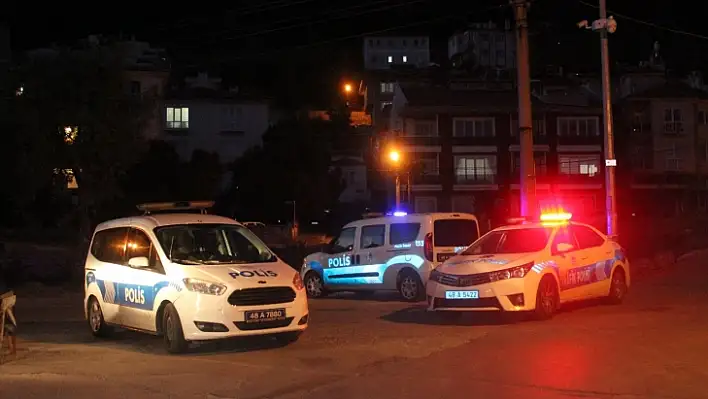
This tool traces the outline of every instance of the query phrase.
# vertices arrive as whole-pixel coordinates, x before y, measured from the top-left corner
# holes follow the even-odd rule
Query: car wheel
[[[275,338],[278,343],[285,345],[291,344],[297,341],[300,337],[302,333],[301,331],[297,331],[295,332],[288,332],[275,334]]]
[[[609,295],[608,296],[608,302],[612,304],[620,304],[623,300],[628,290],[624,270],[618,267],[613,273],[612,278]]]
[[[94,336],[99,337],[105,337],[110,333],[111,329],[106,323],[104,319],[100,305],[98,301],[95,297],[91,297],[88,304],[88,321],[91,332]]]
[[[164,310],[162,323],[163,339],[167,351],[174,354],[185,352],[189,343],[185,340],[180,318],[173,304],[167,304]]]
[[[545,320],[552,318],[559,306],[559,296],[556,282],[551,276],[544,276],[540,282],[538,287],[536,301],[535,311],[534,311],[536,319]]]
[[[322,297],[326,295],[326,293],[323,280],[319,273],[311,271],[306,274],[304,283],[307,295],[311,298],[318,298]]]
[[[405,270],[401,272],[397,287],[400,295],[405,301],[412,302],[416,302],[421,300],[424,294],[424,287],[417,273],[409,270]]]

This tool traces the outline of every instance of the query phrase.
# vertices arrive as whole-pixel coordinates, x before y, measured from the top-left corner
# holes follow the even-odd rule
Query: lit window
[[[403,56],[402,61],[403,59],[403,63],[407,63],[407,56]]]
[[[187,107],[166,107],[166,127],[169,129],[185,129],[189,128],[189,112]]]
[[[388,63],[392,63],[393,61],[393,56],[388,56]]]

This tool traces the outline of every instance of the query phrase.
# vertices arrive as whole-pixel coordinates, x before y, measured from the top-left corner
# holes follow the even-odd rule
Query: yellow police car
[[[490,231],[456,256],[448,260],[431,272],[426,288],[428,311],[478,311],[493,310],[514,312],[521,311],[532,311],[540,319],[550,318],[563,303],[590,298],[605,297],[611,302],[618,303],[622,301],[630,285],[630,267],[624,251],[619,244],[589,225],[571,221],[572,215],[565,211],[541,214],[540,220],[501,227]]]

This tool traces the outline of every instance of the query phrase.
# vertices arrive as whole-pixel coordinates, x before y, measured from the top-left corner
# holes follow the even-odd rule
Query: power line
[[[390,3],[390,0],[377,0],[375,1],[371,1],[367,3],[363,3],[353,6],[344,7],[336,9],[330,10],[326,12],[319,14],[314,15],[318,17],[331,15],[349,11],[357,9],[375,6],[384,3]],[[298,21],[306,19],[312,15],[306,16],[298,16],[287,18],[281,19],[270,24],[272,26],[276,26],[280,24]],[[236,31],[244,31],[250,29],[247,27],[242,27]]]
[[[257,6],[244,7],[233,10],[226,10],[222,16],[223,18],[229,14],[237,14],[240,16],[250,15],[281,9],[287,7],[313,2],[315,0],[276,0],[271,2],[257,5]],[[195,19],[201,19],[205,22],[207,22],[212,18],[206,17],[192,19],[186,18],[180,20],[175,24],[168,26],[162,26],[157,28],[157,30],[165,30],[179,28],[183,28],[194,24]]]
[[[686,31],[667,27],[651,22],[633,17],[623,14],[618,13],[614,11],[608,9],[607,12],[612,15],[618,17],[643,25],[670,32],[683,35],[692,37],[704,40],[708,40],[708,36]],[[578,0],[579,3],[592,8],[599,9],[599,6],[586,2],[582,0]]]
[[[401,25],[394,26],[383,29],[364,32],[352,35],[344,36],[326,40],[300,45],[286,47],[279,49],[230,58],[231,61],[245,60],[248,59],[265,57],[291,51],[298,50],[330,44],[348,40],[381,34],[402,29],[410,28],[455,18],[464,18],[468,15],[461,13],[455,13],[432,18],[422,21]],[[508,7],[508,5],[498,5],[485,8],[481,10],[477,10],[477,12],[482,11],[494,10]]]
[[[296,24],[257,31],[241,35],[222,38],[226,40],[235,40],[255,36],[302,27],[309,26],[316,24],[325,23],[343,19],[390,10],[415,4],[430,1],[428,0],[412,0],[404,3],[393,4],[363,11],[357,13],[341,15],[326,19],[319,19],[315,21]],[[347,8],[339,11],[347,11]],[[360,6],[351,8],[360,8]]]

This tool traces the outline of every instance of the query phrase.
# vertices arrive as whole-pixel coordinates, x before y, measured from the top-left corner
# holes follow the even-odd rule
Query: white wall
[[[166,108],[180,106],[189,108],[189,128],[185,130],[165,130],[165,140],[173,143],[180,157],[185,160],[189,160],[194,150],[198,149],[219,154],[220,161],[224,163],[233,161],[242,156],[245,151],[262,143],[262,136],[269,127],[269,109],[266,103],[252,103],[218,102],[211,100],[198,101],[194,100],[178,102],[171,100],[166,102],[163,112],[163,121],[166,116]],[[243,132],[238,134],[233,132]]]

